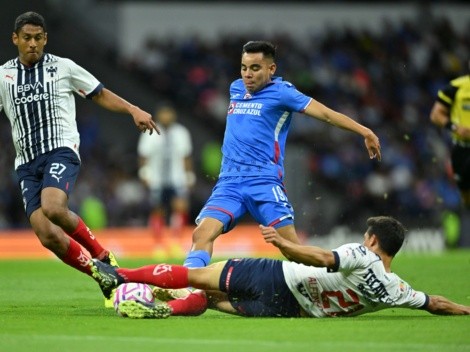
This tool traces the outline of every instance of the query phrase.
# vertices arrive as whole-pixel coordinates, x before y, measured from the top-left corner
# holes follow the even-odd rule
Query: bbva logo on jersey
[[[17,87],[17,91],[18,93],[22,93],[31,91],[35,90],[39,88],[43,88],[43,84],[40,82],[36,82],[34,83],[30,83],[19,85]]]
[[[41,100],[47,100],[50,98],[50,94],[48,92],[44,92],[44,87],[42,82],[36,82],[34,83],[30,83],[19,85],[17,87],[17,94],[22,95],[15,98],[14,101],[15,104],[22,104],[40,101]]]

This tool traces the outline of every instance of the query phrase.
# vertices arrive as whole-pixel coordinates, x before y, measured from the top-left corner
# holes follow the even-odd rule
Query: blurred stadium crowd
[[[326,29],[323,33],[313,33],[308,41],[298,41],[285,33],[279,33],[269,39],[278,45],[278,74],[296,85],[298,89],[331,107],[347,114],[373,129],[381,139],[383,157],[380,163],[369,160],[360,137],[300,116],[295,117],[286,148],[301,152],[302,162],[289,163],[289,153],[285,162],[292,175],[287,181],[288,190],[300,186],[302,198],[293,200],[300,230],[310,233],[327,232],[335,225],[347,224],[361,228],[365,216],[383,214],[396,216],[409,226],[439,227],[444,213],[459,210],[459,195],[452,181],[448,158],[448,136],[429,123],[429,113],[438,90],[451,79],[468,71],[467,63],[470,56],[470,29],[458,34],[448,18],[432,18],[424,17],[394,25],[385,21],[381,33],[345,28]],[[246,41],[260,38],[231,35],[208,43],[195,36],[183,41],[169,39],[161,40],[149,37],[144,48],[131,60],[117,60],[115,64],[122,70],[133,72],[162,99],[173,102],[181,112],[180,122],[191,121],[204,126],[215,140],[222,141],[228,98],[228,88],[231,81],[239,76],[240,49]],[[145,225],[148,213],[145,187],[137,180],[137,155],[130,155],[127,162],[113,162],[105,150],[98,148],[99,128],[90,114],[82,110],[77,117],[82,137],[81,153],[84,164],[74,192],[73,205],[82,211],[103,212],[103,226]],[[0,121],[0,187],[0,228],[19,228],[27,226],[13,169],[14,153],[7,120],[3,117]],[[193,197],[193,215],[198,212],[216,177],[205,170],[201,148],[194,150],[198,180]],[[307,178],[296,177],[296,167],[306,171]]]

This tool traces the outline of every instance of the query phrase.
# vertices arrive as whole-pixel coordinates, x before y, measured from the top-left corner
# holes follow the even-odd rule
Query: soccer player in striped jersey
[[[27,12],[16,18],[12,38],[13,43],[18,49],[18,57],[8,61],[0,67],[0,110],[4,111],[11,124],[14,145],[16,152],[15,167],[21,189],[25,211],[32,227],[42,245],[51,251],[65,263],[86,274],[91,275],[88,263],[91,258],[82,249],[82,245],[92,257],[116,264],[113,254],[101,246],[101,245],[79,216],[68,208],[68,197],[74,186],[80,167],[79,145],[80,141],[76,123],[74,94],[91,100],[108,110],[131,115],[136,126],[142,131],[159,131],[150,114],[131,104],[104,87],[94,76],[71,60],[43,52],[48,39],[44,17],[34,12]],[[106,299],[105,304],[112,307],[110,299],[111,291],[103,290]]]
[[[200,267],[208,264],[212,255],[213,243],[218,236],[231,230],[248,211],[259,224],[275,227],[281,236],[295,243],[299,243],[294,224],[294,211],[287,197],[283,182],[284,174],[284,153],[286,140],[293,112],[299,112],[341,128],[357,133],[364,138],[369,157],[380,160],[381,156],[379,139],[371,130],[343,114],[329,108],[312,98],[301,93],[290,83],[275,76],[276,66],[275,60],[276,48],[272,43],[264,41],[250,41],[243,46],[241,61],[241,78],[234,81],[230,87],[230,100],[222,149],[223,157],[219,178],[208,200],[196,219],[197,226],[193,233],[191,250],[184,263],[186,267]]]
[[[391,270],[392,261],[402,245],[405,237],[405,229],[399,221],[386,215],[368,218],[363,243],[349,243],[332,250],[296,244],[281,237],[274,228],[260,225],[260,229],[265,241],[272,244],[289,255],[292,261],[260,258],[231,259],[213,264],[207,267],[191,269],[183,266],[163,264],[149,265],[134,269],[116,268],[95,260],[90,263],[95,277],[110,288],[125,282],[140,282],[166,288],[181,288],[189,285],[202,290],[187,291],[187,296],[150,306],[131,301],[120,302],[119,309],[122,315],[132,318],[165,318],[171,315],[199,315],[209,308],[236,315],[262,317],[310,317],[314,318],[355,316],[391,308],[423,309],[433,314],[448,315],[470,315],[470,307],[453,302],[443,296],[431,295],[416,290]]]

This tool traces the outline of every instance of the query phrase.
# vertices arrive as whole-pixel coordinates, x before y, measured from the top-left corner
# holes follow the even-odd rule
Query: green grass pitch
[[[0,264],[0,352],[34,352],[112,351],[186,351],[223,352],[250,351],[349,351],[470,351],[470,316],[448,317],[430,315],[426,312],[401,309],[394,309],[354,318],[319,319],[253,318],[243,318],[210,311],[199,317],[172,317],[162,320],[133,320],[118,317],[113,310],[105,309],[99,288],[94,281],[55,260],[18,261],[2,260]],[[453,251],[443,254],[403,254],[396,258],[393,269],[416,289],[430,293],[443,295],[460,303],[470,305],[470,251]],[[121,259],[121,266],[134,267],[152,262],[151,258],[139,260]]]

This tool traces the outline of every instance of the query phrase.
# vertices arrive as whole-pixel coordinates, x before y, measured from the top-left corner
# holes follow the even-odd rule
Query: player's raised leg
[[[201,289],[218,290],[220,275],[226,262],[221,262],[213,264],[208,267],[191,269],[183,266],[175,265],[161,264],[144,266],[136,269],[116,268],[95,259],[90,262],[90,267],[94,278],[98,280],[102,288],[109,289],[116,287],[120,284],[126,282],[136,282],[145,283],[165,288],[184,288],[190,286]],[[164,307],[170,307],[171,314],[176,315],[198,315],[203,313],[207,308],[207,300],[204,291],[199,290],[195,290],[185,297],[167,302],[163,302],[157,307],[144,306],[133,303],[127,303],[119,307],[120,311],[129,317],[138,318],[157,318],[166,317],[162,310],[165,311],[160,305]]]
[[[127,282],[137,282],[144,283],[164,288],[185,288],[189,286],[200,289],[206,290],[219,290],[219,281],[221,274],[226,262],[217,262],[207,267],[191,269],[180,265],[160,264],[156,264],[144,266],[135,269],[121,268],[116,268],[112,266],[95,259],[93,259],[89,264],[92,275],[103,287],[110,288],[117,287],[119,284]]]

